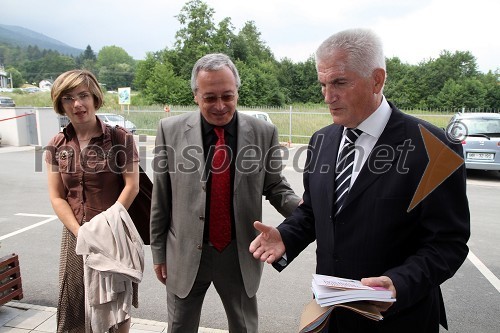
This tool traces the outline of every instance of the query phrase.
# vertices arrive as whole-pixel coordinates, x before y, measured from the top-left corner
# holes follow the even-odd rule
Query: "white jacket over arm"
[[[109,328],[128,319],[132,301],[132,284],[141,282],[144,269],[144,254],[143,243],[127,211],[121,203],[117,202],[105,211],[97,215],[79,229],[77,240],[76,253],[84,256],[84,277],[86,300],[86,325],[87,331],[92,325],[92,331],[96,333],[101,332],[107,332]]]

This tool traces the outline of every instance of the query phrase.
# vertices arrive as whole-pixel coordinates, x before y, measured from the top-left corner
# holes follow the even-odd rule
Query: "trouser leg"
[[[238,258],[236,241],[234,241],[221,253],[211,247],[210,250],[213,255],[213,283],[221,299],[228,318],[229,333],[258,333],[258,317],[257,300],[256,296],[249,298],[244,287]]]
[[[186,298],[181,298],[172,293],[167,290],[168,325],[168,333],[197,333],[199,326],[202,307],[206,292],[211,283],[210,271],[207,268],[211,267],[207,254],[203,253],[199,269],[192,289]]]

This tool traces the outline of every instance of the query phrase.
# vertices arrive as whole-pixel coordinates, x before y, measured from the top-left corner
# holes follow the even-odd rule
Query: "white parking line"
[[[57,219],[59,218],[55,215],[50,215],[32,214],[18,213],[17,216],[39,217],[45,217],[46,219],[42,221],[16,231],[5,235],[4,236],[0,236],[0,241],[16,235],[26,231],[37,227]]]
[[[474,265],[492,285],[496,288],[499,293],[500,291],[500,281],[474,254],[470,251],[467,257]]]

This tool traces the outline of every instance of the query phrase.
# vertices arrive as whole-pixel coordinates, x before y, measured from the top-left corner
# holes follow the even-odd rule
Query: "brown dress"
[[[132,135],[121,128],[116,131],[116,136],[122,145],[118,154],[116,148],[109,152],[112,146],[111,137],[111,128],[97,119],[102,129],[102,134],[98,137],[92,138],[87,147],[81,152],[72,123],[68,125],[62,132],[57,134],[48,144],[46,148],[46,161],[60,172],[66,191],[66,198],[77,220],[81,225],[114,204],[119,196],[123,185],[121,172],[139,160],[137,151]],[[57,332],[84,332],[85,328],[84,268],[82,256],[76,254],[76,237],[64,226],[62,234],[59,276],[59,294],[57,312]],[[134,284],[133,306],[137,307],[137,284]]]

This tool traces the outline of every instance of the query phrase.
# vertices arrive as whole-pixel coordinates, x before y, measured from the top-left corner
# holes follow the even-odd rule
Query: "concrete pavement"
[[[23,303],[15,301],[11,301],[0,307],[0,333],[25,333],[32,332],[49,333],[56,332],[56,308]],[[167,323],[137,318],[132,318],[130,333],[150,333],[167,332]],[[200,327],[198,333],[229,333],[225,330],[215,329]]]

